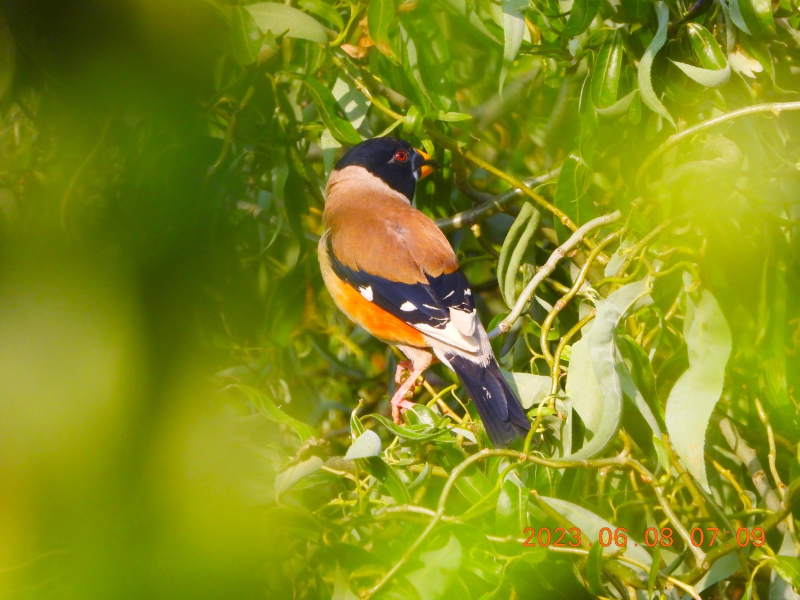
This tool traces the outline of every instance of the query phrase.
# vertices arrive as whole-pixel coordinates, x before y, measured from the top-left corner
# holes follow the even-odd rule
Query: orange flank
[[[427,347],[428,345],[419,331],[366,299],[354,288],[339,278],[331,272],[327,284],[334,300],[341,310],[352,320],[358,324],[374,336],[385,342],[418,347]]]

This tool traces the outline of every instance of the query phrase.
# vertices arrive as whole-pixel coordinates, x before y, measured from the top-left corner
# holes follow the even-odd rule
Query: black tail
[[[519,401],[501,373],[499,367],[493,357],[485,366],[458,355],[447,353],[445,357],[463,383],[475,405],[490,439],[495,447],[507,447],[516,436],[525,437],[530,428],[530,424]]]

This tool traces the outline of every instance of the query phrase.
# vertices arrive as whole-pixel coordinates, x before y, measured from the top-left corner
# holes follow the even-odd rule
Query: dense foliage
[[[6,597],[505,598],[794,598],[800,583],[800,540],[792,507],[800,482],[797,390],[800,383],[800,16],[796,0],[573,0],[405,0],[301,0],[293,4],[181,0],[6,0],[0,30],[0,200],[3,240],[0,250],[0,594]],[[534,423],[531,435],[512,449],[491,449],[463,388],[441,364],[429,370],[402,427],[387,418],[398,353],[356,328],[335,308],[322,283],[316,257],[325,181],[343,146],[391,133],[433,153],[442,168],[420,184],[414,203],[446,230],[472,287],[497,355]]]

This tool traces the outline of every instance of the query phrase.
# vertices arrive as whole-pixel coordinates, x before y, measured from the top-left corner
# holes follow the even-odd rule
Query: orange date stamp
[[[725,530],[721,536],[718,528],[697,528],[692,529],[689,536],[691,545],[696,547],[720,545],[730,546],[735,544],[741,547],[752,545],[760,548],[765,542],[765,534],[763,528],[757,527],[752,529],[738,528],[731,540],[731,531]],[[568,529],[561,527],[536,529],[528,526],[523,533],[528,537],[522,544],[527,547],[580,547],[583,543],[581,530],[576,527]],[[613,530],[607,527],[599,530],[597,542],[604,547],[612,546],[623,547],[630,543],[627,530],[621,526]],[[668,527],[659,529],[652,527],[645,530],[643,545],[649,547],[659,546],[670,547],[674,542],[672,529]],[[635,547],[640,545],[635,542],[631,542]],[[592,540],[587,545],[592,546]]]

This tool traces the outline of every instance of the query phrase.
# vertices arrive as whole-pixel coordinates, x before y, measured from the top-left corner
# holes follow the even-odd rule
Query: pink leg
[[[396,381],[400,386],[391,399],[393,421],[398,424],[402,424],[401,409],[406,410],[413,407],[414,403],[406,398],[407,393],[413,389],[419,376],[430,366],[433,356],[431,352],[419,348],[399,346],[400,350],[409,357],[410,361],[404,361],[399,364],[396,373]],[[412,371],[409,376],[401,385],[399,379],[403,370],[410,370]]]
[[[396,368],[395,377],[395,383],[399,386],[404,382],[400,379],[404,371],[411,371],[413,368],[413,364],[411,360],[406,360],[398,363]]]

